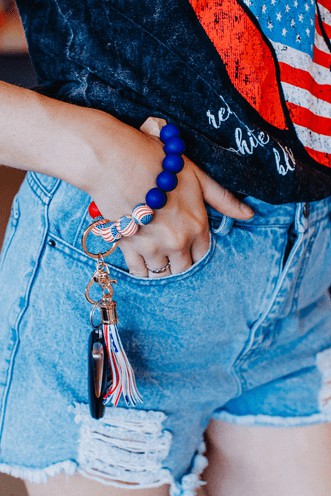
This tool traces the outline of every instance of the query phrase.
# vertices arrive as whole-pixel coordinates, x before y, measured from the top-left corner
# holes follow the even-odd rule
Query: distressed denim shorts
[[[309,203],[269,204],[251,197],[244,199],[256,212],[252,220],[238,221],[220,214],[208,206],[211,238],[209,250],[202,259],[182,273],[158,279],[139,278],[130,274],[119,248],[107,258],[112,275],[118,282],[115,293],[123,343],[135,371],[144,403],[135,408],[108,407],[102,420],[90,419],[87,402],[87,340],[91,329],[89,321],[90,305],[84,298],[85,288],[95,269],[95,262],[82,251],[81,238],[90,221],[87,209],[91,199],[85,193],[62,181],[29,171],[14,201],[1,256],[0,291],[0,471],[32,481],[45,481],[50,474],[78,472],[105,484],[129,487],[153,487],[170,483],[172,496],[194,494],[205,465],[203,434],[212,418],[243,425],[296,426],[331,421],[331,303],[329,291],[331,280],[331,198]],[[94,251],[102,251],[100,237],[92,240]]]

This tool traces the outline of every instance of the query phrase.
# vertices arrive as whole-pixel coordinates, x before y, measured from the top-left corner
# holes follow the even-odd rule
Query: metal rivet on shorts
[[[308,218],[309,216],[309,207],[308,203],[305,203],[303,209],[303,214],[305,218]]]
[[[55,247],[56,246],[56,242],[52,239],[51,238],[48,242],[48,243],[51,247]]]

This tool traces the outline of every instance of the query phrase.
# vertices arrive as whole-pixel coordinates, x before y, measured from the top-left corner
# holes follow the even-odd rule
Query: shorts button
[[[308,218],[309,216],[309,207],[308,203],[305,203],[303,209],[303,214],[305,218]]]

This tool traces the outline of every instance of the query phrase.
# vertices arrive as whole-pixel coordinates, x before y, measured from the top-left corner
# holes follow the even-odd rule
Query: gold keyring
[[[82,238],[82,244],[84,252],[90,257],[95,259],[104,258],[113,253],[116,248],[118,244],[118,241],[113,242],[111,248],[108,250],[104,252],[100,253],[100,252],[96,254],[91,252],[87,249],[87,238],[91,231],[95,226],[102,225],[110,222],[106,219],[99,219],[99,220],[92,222],[85,231]]]

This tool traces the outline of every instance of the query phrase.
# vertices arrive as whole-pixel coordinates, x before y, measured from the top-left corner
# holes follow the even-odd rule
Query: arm
[[[63,179],[78,187],[83,187],[81,166],[83,167],[95,159],[93,147],[89,138],[94,126],[96,128],[101,125],[105,114],[93,109],[88,109],[56,100],[39,94],[33,91],[17,87],[0,81],[0,159],[1,163],[8,166],[25,170],[32,170]],[[108,140],[118,132],[121,123],[112,116],[108,116],[108,126],[111,132]],[[111,151],[115,143],[109,143]]]
[[[26,170],[32,170],[60,178],[85,191],[95,200],[105,218],[116,219],[130,211],[134,205],[144,200],[146,192],[155,185],[156,176],[160,172],[163,155],[163,145],[157,137],[148,135],[127,125],[104,112],[66,103],[4,83],[0,83],[0,161],[5,165]],[[176,189],[168,195],[167,205],[156,213],[154,221],[131,238],[122,239],[120,245],[131,272],[143,276],[148,276],[144,261],[153,267],[160,267],[169,258],[173,273],[181,272],[203,256],[209,245],[209,233],[204,201],[221,212],[232,217],[243,219],[249,219],[254,213],[234,196],[205,174],[186,157],[185,166],[179,177],[179,183]]]

